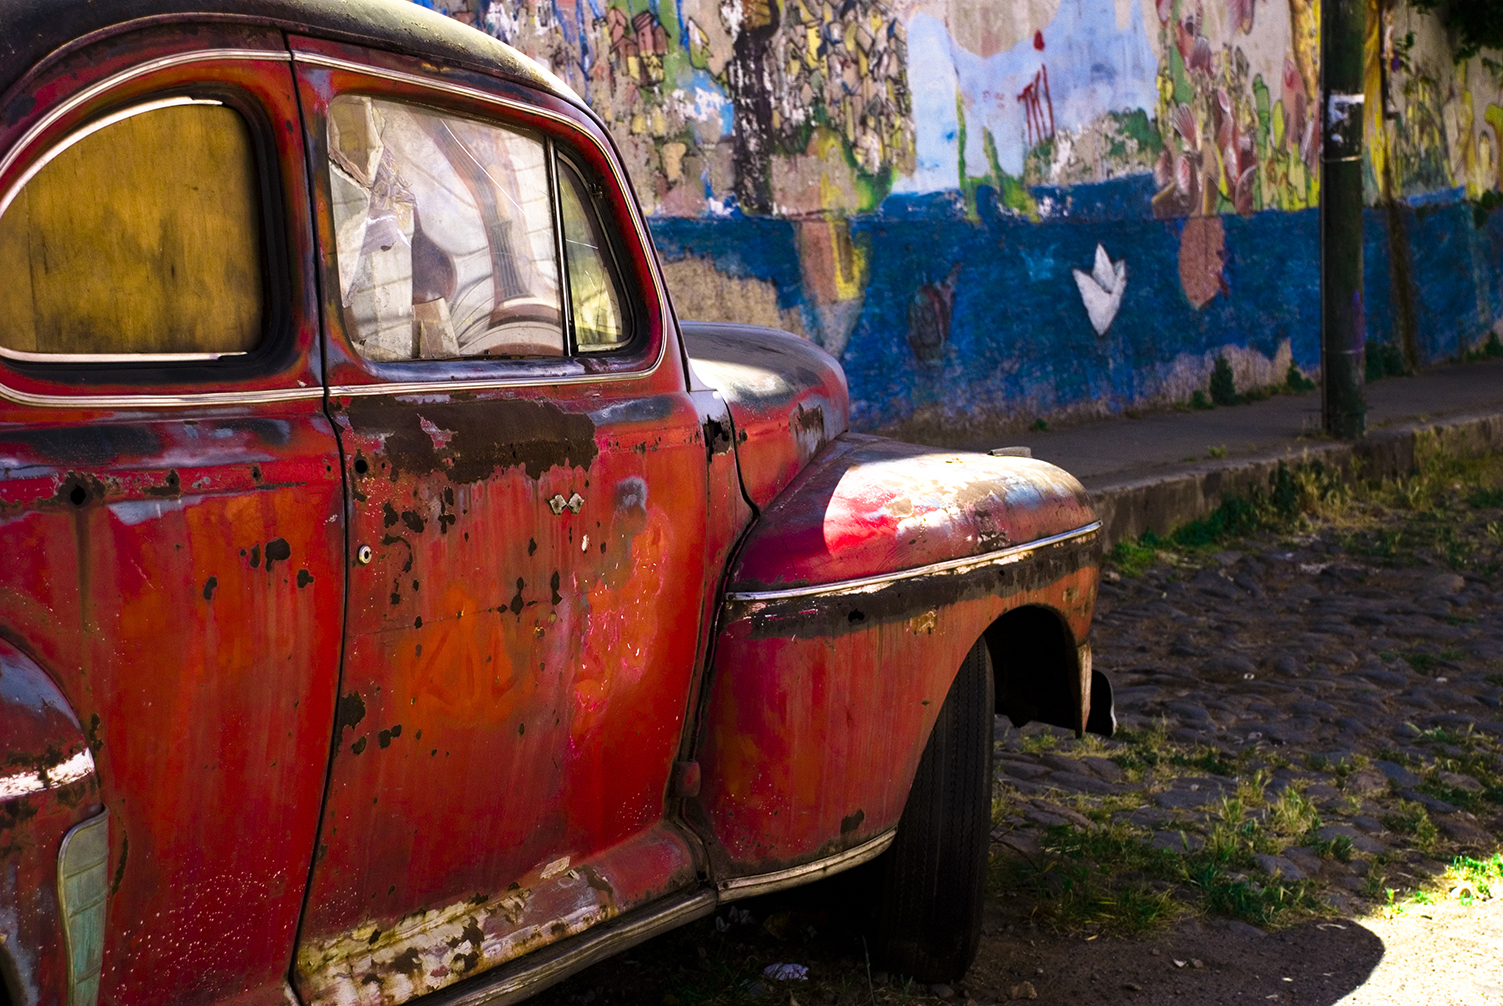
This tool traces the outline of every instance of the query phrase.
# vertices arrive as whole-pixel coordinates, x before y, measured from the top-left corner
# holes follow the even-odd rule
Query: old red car
[[[184,1003],[396,1004],[444,988],[444,1002],[509,1003],[629,945],[740,899],[870,863],[872,945],[891,969],[936,981],[963,973],[976,950],[988,842],[993,715],[1110,731],[1110,687],[1092,670],[1087,635],[1097,585],[1098,523],[1078,482],[1040,461],[933,450],[850,433],[843,372],[814,344],[766,329],[676,321],[645,223],[606,129],[562,83],[494,39],[413,5],[363,0],[3,0],[0,19],[0,998],[7,1006]]]

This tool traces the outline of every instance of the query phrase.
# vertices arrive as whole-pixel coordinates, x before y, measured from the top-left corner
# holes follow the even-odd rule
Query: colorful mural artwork
[[[1283,382],[1291,363],[1310,374],[1319,367],[1318,229],[1320,121],[1319,0],[454,0],[431,4],[516,46],[568,81],[610,126],[640,190],[681,315],[764,322],[801,333],[842,359],[851,381],[854,421],[862,427],[952,439],[978,436],[1019,424],[1183,402],[1205,386],[1219,356],[1231,363],[1240,390]],[[1456,65],[1440,24],[1399,0],[1370,0],[1367,303],[1370,338],[1400,344],[1413,366],[1460,355],[1486,338],[1503,312],[1499,283],[1503,231],[1476,201],[1498,189],[1503,161],[1503,65],[1483,57]]]

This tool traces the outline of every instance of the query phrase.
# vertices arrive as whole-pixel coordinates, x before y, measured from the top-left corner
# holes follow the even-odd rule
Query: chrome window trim
[[[165,395],[141,394],[37,394],[16,389],[0,382],[0,398],[17,404],[40,407],[131,408],[169,408],[189,406],[258,404],[322,397],[323,387]],[[81,106],[128,81],[173,67],[201,62],[220,62],[230,60],[260,60],[291,64],[292,55],[284,49],[204,49],[152,59],[87,86],[52,109],[22,135],[0,161],[0,178],[13,167],[40,135]],[[22,188],[51,159],[86,135],[131,114],[173,104],[192,103],[219,104],[223,102],[186,98],[131,105],[123,114],[107,116],[68,135],[3,192],[0,202],[0,217]],[[0,357],[35,362],[139,363],[204,361],[241,354],[34,354],[0,349]]]
[[[127,81],[171,67],[197,62],[233,60],[267,60],[279,62],[291,62],[291,54],[285,50],[209,49],[161,57],[146,62],[92,84],[64,101],[44,116],[16,141],[9,152],[0,158],[0,177],[10,170],[38,135],[82,105]],[[8,189],[3,204],[7,206],[14,193]]]
[[[112,409],[146,408],[151,409],[223,405],[254,405],[310,399],[321,399],[324,395],[324,387],[286,388],[183,394],[149,394],[77,395],[35,394],[0,385],[0,398],[21,405],[40,407],[66,407]]]
[[[2,218],[20,192],[37,174],[57,157],[89,136],[121,121],[150,111],[186,105],[200,105],[223,106],[223,102],[215,99],[204,99],[187,96],[175,96],[132,105],[92,121],[66,136],[62,141],[50,148],[23,172],[19,178],[0,198],[0,218]],[[55,354],[26,354],[30,357],[55,358]],[[15,352],[0,346],[0,354],[10,355]],[[69,354],[91,359],[98,358],[88,354]]]
[[[668,314],[669,298],[654,255],[648,257],[648,270],[653,280],[661,322],[661,336],[656,357],[646,367],[625,371],[561,376],[555,373],[535,376],[510,375],[503,378],[478,378],[330,386],[330,397],[355,397],[417,394],[557,385],[576,385],[645,379],[655,374],[662,365],[677,326]],[[612,151],[570,117],[539,106],[508,99],[468,86],[325,55],[294,50],[293,63],[351,72],[464,98],[518,114],[535,116],[564,127],[573,135],[594,145],[609,165],[614,181],[625,194],[635,192]],[[655,248],[634,197],[626,201],[633,228],[642,247]],[[437,365],[445,361],[423,361]]]
[[[992,564],[1003,565],[1017,562],[1042,549],[1095,535],[1103,525],[1099,520],[1075,529],[1022,544],[980,555],[938,562],[889,573],[822,584],[766,591],[727,592],[725,600],[747,602],[782,600],[800,597],[862,591],[893,582],[942,572],[968,572],[973,569]]]

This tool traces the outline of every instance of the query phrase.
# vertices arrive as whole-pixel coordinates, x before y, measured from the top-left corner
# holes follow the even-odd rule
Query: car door
[[[87,731],[109,837],[103,926],[57,877],[58,845],[32,848],[19,833],[0,858],[43,856],[75,941],[61,976],[14,944],[18,986],[75,1003],[277,1001],[282,996],[316,836],[335,703],[345,571],[338,445],[323,406],[309,208],[291,68],[281,32],[181,21],[78,47],[31,76],[0,129],[0,592],[0,633],[53,677]],[[23,924],[62,928],[46,897],[11,887]]]
[[[344,455],[351,563],[341,693],[325,814],[294,977],[305,1003],[398,1002],[509,960],[696,881],[694,847],[664,815],[693,672],[704,579],[706,448],[643,224],[599,128],[563,101],[477,75],[418,68],[397,57],[308,39],[293,40],[321,233],[330,405]]]

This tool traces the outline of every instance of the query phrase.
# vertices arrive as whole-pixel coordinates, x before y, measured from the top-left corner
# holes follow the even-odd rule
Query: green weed
[[[1382,818],[1383,823],[1392,831],[1398,834],[1409,836],[1416,848],[1426,852],[1433,847],[1438,838],[1438,832],[1423,805],[1413,801],[1400,800],[1397,811]]]

